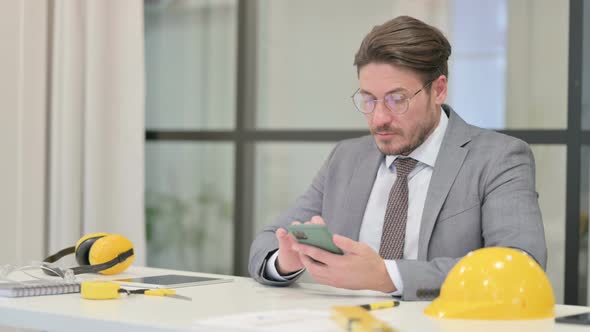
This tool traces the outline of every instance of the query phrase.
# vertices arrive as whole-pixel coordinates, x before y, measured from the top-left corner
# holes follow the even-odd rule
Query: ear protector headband
[[[107,275],[116,274],[122,272],[130,266],[134,259],[134,254],[133,245],[130,240],[118,234],[98,233],[93,233],[82,237],[74,246],[63,249],[56,253],[44,259],[45,263],[53,263],[65,256],[74,253],[77,262],[80,266],[71,268],[74,274],[93,273],[99,273]],[[52,275],[56,275],[55,273],[42,269],[47,274]]]

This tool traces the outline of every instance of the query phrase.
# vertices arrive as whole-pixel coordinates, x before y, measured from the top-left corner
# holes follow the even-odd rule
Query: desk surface
[[[0,298],[0,325],[52,331],[103,331],[116,330],[137,331],[191,331],[194,320],[243,313],[287,309],[307,309],[329,311],[330,307],[336,305],[354,305],[387,300],[389,297],[374,292],[342,290],[315,284],[302,284],[285,288],[278,288],[263,286],[248,278],[232,277],[234,282],[177,289],[179,293],[193,298],[192,302],[169,298],[146,296],[133,296],[112,300],[95,301],[81,299],[79,294],[20,298]],[[444,320],[430,318],[421,312],[429,302],[403,302],[398,308],[371,311],[375,316],[390,323],[398,331],[500,331],[504,332],[515,331],[543,332],[548,331],[580,331],[588,329],[580,325],[555,324],[552,319],[529,321],[519,321],[511,322]],[[136,267],[128,270],[122,277],[154,275],[173,272],[183,274],[211,276],[206,274]],[[589,307],[557,305],[555,315],[560,316],[590,311]]]

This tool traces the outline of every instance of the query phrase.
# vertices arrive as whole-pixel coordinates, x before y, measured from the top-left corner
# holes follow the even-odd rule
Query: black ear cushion
[[[81,242],[78,246],[75,252],[76,261],[77,261],[79,265],[90,265],[89,258],[89,253],[92,246],[100,237],[95,237],[89,238]]]

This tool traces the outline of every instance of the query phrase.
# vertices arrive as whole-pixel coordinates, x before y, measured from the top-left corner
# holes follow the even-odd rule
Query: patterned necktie
[[[408,181],[407,176],[415,167],[417,163],[416,159],[408,158],[397,158],[394,162],[397,172],[397,177],[391,189],[389,196],[385,214],[381,242],[379,252],[382,258],[387,260],[402,259],[403,255],[407,217],[408,207]]]

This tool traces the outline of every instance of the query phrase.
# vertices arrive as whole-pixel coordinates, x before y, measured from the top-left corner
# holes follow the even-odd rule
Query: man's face
[[[374,111],[366,116],[370,130],[380,151],[387,155],[407,155],[423,143],[436,127],[440,118],[440,106],[446,97],[446,77],[441,76],[427,86],[415,96],[409,100],[408,110],[402,114],[397,114],[388,109],[382,100],[376,103]],[[417,75],[410,70],[387,64],[369,63],[361,68],[359,74],[360,92],[372,98],[381,100],[387,95],[393,93],[400,94],[409,98],[422,88],[423,84]]]

